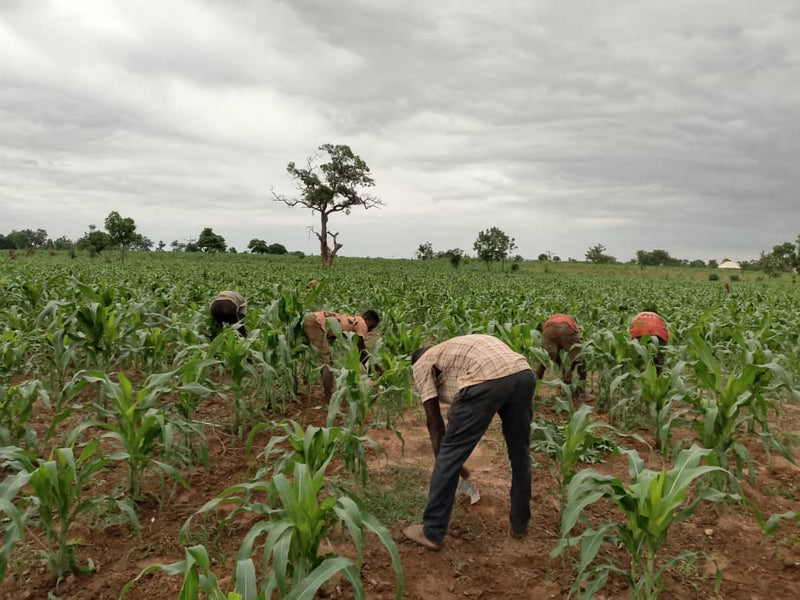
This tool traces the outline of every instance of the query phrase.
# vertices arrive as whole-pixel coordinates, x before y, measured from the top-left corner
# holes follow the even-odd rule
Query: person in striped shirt
[[[554,314],[542,325],[543,347],[555,364],[563,370],[562,379],[564,383],[570,384],[573,371],[577,368],[580,381],[585,382],[587,375],[585,362],[579,357],[580,351],[581,336],[578,326],[573,318],[565,314]],[[546,368],[546,364],[540,364],[536,369],[537,380],[542,378]],[[569,363],[568,368],[562,366],[561,352],[566,352]],[[581,388],[577,388],[576,393],[581,393]]]
[[[473,334],[453,338],[430,348],[420,348],[411,356],[414,384],[425,409],[427,425],[435,457],[427,504],[423,514],[423,525],[411,525],[404,532],[407,538],[431,550],[439,550],[442,546],[454,503],[459,477],[468,479],[470,474],[464,464],[497,413],[500,417],[512,471],[510,498],[510,526],[513,537],[526,536],[530,518],[531,464],[529,449],[535,377],[525,357],[515,352],[500,340],[490,335]],[[440,402],[450,405],[446,428],[441,413]]]

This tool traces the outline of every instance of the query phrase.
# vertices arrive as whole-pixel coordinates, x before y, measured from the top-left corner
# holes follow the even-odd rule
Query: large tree
[[[432,243],[428,242],[419,245],[415,255],[417,259],[426,260],[433,259],[435,255]]]
[[[109,235],[105,231],[99,230],[95,225],[90,224],[87,232],[80,238],[76,241],[76,247],[79,251],[85,249],[89,251],[90,256],[94,257],[102,251],[113,244]]]
[[[111,239],[113,245],[117,247],[120,251],[120,258],[124,260],[124,251],[136,241],[136,225],[134,221],[131,217],[123,217],[116,211],[112,211],[107,216],[104,223],[106,231]]]
[[[104,222],[105,229],[112,243],[111,245],[116,246],[120,251],[120,257],[123,261],[126,250],[130,249],[140,251],[147,251],[153,246],[153,242],[148,238],[135,231],[137,227],[134,221],[131,217],[122,217],[116,210],[109,213]]]
[[[612,263],[616,262],[616,258],[610,255],[605,254],[606,248],[603,244],[598,244],[589,248],[585,254],[587,261],[600,264],[605,263]]]
[[[41,248],[45,247],[48,240],[48,235],[46,230],[40,228],[34,231],[30,229],[18,230],[13,230],[8,236],[13,242],[16,249]]]
[[[269,244],[265,241],[261,239],[254,238],[249,241],[247,248],[250,252],[254,254],[265,254],[269,252]]]
[[[504,261],[517,246],[514,239],[510,237],[503,231],[496,227],[491,228],[480,232],[473,246],[479,258],[487,263],[488,269],[493,261],[501,261],[504,265]]]
[[[224,237],[213,232],[212,228],[206,227],[201,232],[196,243],[196,247],[204,252],[225,252],[227,247]],[[188,245],[186,250],[189,251]]]
[[[354,207],[362,207],[366,209],[384,205],[382,201],[366,193],[366,189],[375,185],[367,164],[346,145],[323,144],[318,150],[328,156],[327,162],[321,162],[321,154],[308,158],[306,168],[300,168],[293,162],[288,163],[287,170],[295,181],[300,195],[295,198],[287,198],[272,191],[273,199],[291,207],[300,206],[307,208],[320,216],[320,230],[311,229],[319,240],[323,267],[329,267],[343,245],[338,239],[339,233],[328,230],[329,220],[332,214],[339,212],[349,214]]]
[[[681,260],[671,256],[668,251],[661,249],[655,249],[651,251],[647,251],[642,249],[643,250],[637,250],[635,260],[640,267],[651,266],[681,266]]]

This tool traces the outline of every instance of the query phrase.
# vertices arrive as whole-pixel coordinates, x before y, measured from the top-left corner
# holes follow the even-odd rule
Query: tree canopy
[[[206,227],[201,232],[195,244],[198,250],[209,253],[216,252],[225,252],[227,247],[224,237],[213,232],[212,228]],[[187,243],[187,251],[189,251],[189,246]]]
[[[474,243],[473,248],[480,259],[487,263],[487,268],[490,268],[491,262],[498,261],[503,262],[510,254],[517,247],[514,238],[509,237],[505,232],[496,227],[479,232],[477,239]]]
[[[426,242],[419,245],[415,255],[416,258],[420,260],[429,260],[435,257],[433,246],[431,242]]]
[[[320,162],[321,158],[319,154],[308,158],[305,168],[300,168],[293,162],[288,163],[287,171],[295,181],[299,193],[298,197],[290,198],[272,192],[274,200],[281,202],[291,207],[300,206],[307,208],[320,216],[320,230],[311,229],[319,240],[323,267],[329,267],[343,245],[338,239],[339,232],[329,231],[328,224],[330,216],[338,211],[349,215],[353,208],[360,207],[367,209],[384,205],[379,199],[366,193],[367,189],[374,186],[374,181],[364,160],[356,154],[346,145],[323,144],[318,150],[328,156],[327,162]]]
[[[112,245],[116,246],[120,251],[120,257],[124,260],[125,251],[132,248],[138,250],[149,250],[153,242],[136,232],[136,225],[134,221],[131,217],[122,217],[116,210],[109,213],[104,222],[105,228]]]
[[[260,239],[255,238],[250,240],[247,247],[250,252],[254,254],[272,254],[281,255],[289,253],[284,244],[276,243],[269,244],[265,241]]]
[[[90,224],[86,233],[76,241],[75,247],[79,250],[88,250],[91,257],[95,256],[113,244],[109,234],[97,228],[95,224]]]
[[[668,251],[660,249],[656,249],[651,251],[639,250],[636,253],[636,260],[637,264],[643,267],[646,266],[681,266],[685,261],[671,256]]]
[[[616,258],[605,253],[607,247],[602,244],[598,244],[589,248],[586,253],[585,256],[588,262],[603,264],[614,263],[616,262]]]

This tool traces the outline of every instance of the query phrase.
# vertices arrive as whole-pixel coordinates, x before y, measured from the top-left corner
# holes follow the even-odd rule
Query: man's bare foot
[[[434,551],[438,551],[442,548],[442,544],[436,543],[426,538],[423,532],[423,525],[413,525],[406,528],[404,531],[406,538],[417,543],[430,550]]]

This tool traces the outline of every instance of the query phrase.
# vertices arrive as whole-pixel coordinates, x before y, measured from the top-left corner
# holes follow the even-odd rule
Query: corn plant
[[[307,380],[312,368],[311,358],[305,340],[293,346],[288,335],[278,330],[263,329],[256,332],[258,336],[257,350],[251,350],[251,360],[254,367],[253,374],[254,392],[264,397],[266,407],[271,411],[285,410],[285,400],[294,400],[298,399],[299,376],[302,371]]]
[[[266,479],[271,474],[290,473],[296,464],[304,464],[314,473],[327,467],[334,456],[341,455],[343,448],[359,444],[363,446],[370,445],[377,451],[377,445],[367,436],[357,437],[339,427],[317,427],[309,424],[304,431],[300,424],[292,421],[278,423],[272,422],[261,424],[253,429],[248,437],[246,449],[249,456],[255,435],[265,429],[273,432],[266,447],[259,455],[263,460],[263,466],[259,468],[254,479],[261,480]],[[365,484],[365,474],[359,471],[353,475],[360,475],[360,484]],[[275,435],[275,430],[282,431],[283,435]],[[361,463],[355,465],[360,467]]]
[[[54,451],[54,458],[47,460],[37,459],[34,455],[19,448],[7,447],[0,450],[0,455],[6,463],[27,475],[27,485],[33,490],[29,493],[23,493],[26,502],[32,506],[34,515],[38,517],[36,524],[43,529],[49,570],[52,576],[57,579],[70,572],[88,573],[95,569],[90,558],[87,566],[77,565],[75,553],[75,542],[70,539],[70,530],[76,519],[100,507],[107,509],[114,506],[127,516],[133,528],[138,532],[138,521],[131,504],[126,501],[116,501],[108,495],[85,498],[86,493],[98,473],[110,463],[110,459],[98,453],[99,440],[93,440],[83,448],[77,460],[71,447],[59,448]]]
[[[591,406],[584,404],[572,415],[566,425],[561,426],[552,421],[539,422],[535,418],[531,425],[531,449],[543,453],[554,461],[551,471],[558,484],[560,508],[562,515],[566,506],[566,495],[569,483],[575,475],[579,464],[598,462],[604,453],[618,454],[619,449],[614,441],[599,431],[604,429],[614,431],[607,423],[591,421]]]
[[[506,343],[510,348],[526,357],[531,363],[535,363],[543,359],[546,354],[541,347],[541,333],[533,327],[527,322],[525,323],[497,323],[487,332],[494,335]]]
[[[214,366],[220,364],[219,360],[203,358],[202,352],[198,351],[182,353],[176,360],[181,365],[174,370],[164,373],[151,375],[146,382],[149,387],[162,387],[170,390],[174,396],[174,401],[164,407],[167,412],[175,411],[181,419],[191,422],[196,408],[206,399],[216,394],[215,385],[209,378],[209,369]]]
[[[139,328],[133,328],[132,335],[134,339],[134,345],[128,348],[128,352],[132,358],[140,360],[144,369],[148,370],[152,370],[159,367],[165,363],[167,352],[168,338],[164,330],[160,327],[145,327]]]
[[[381,347],[377,352],[380,375],[371,388],[375,398],[373,404],[376,410],[375,418],[378,422],[385,423],[387,427],[392,428],[405,410],[414,406],[415,402],[413,380],[409,355],[393,355]]]
[[[49,406],[49,400],[47,392],[38,380],[29,380],[16,385],[0,386],[0,446],[12,446],[21,445],[28,449],[38,449],[38,442],[35,430],[30,426],[29,421],[38,400]]]
[[[606,330],[596,331],[584,344],[582,352],[586,358],[587,371],[598,372],[596,384],[597,398],[597,406],[599,410],[613,414],[619,397],[630,397],[633,387],[633,382],[629,377],[627,365],[632,362],[636,364],[647,355],[647,350],[635,340],[630,340],[627,332],[623,331],[614,332]]]
[[[232,411],[231,430],[234,435],[241,436],[244,430],[254,415],[254,409],[246,400],[245,391],[246,377],[256,375],[254,367],[248,360],[251,354],[250,347],[251,341],[247,339],[242,340],[234,330],[227,329],[217,336],[208,348],[209,357],[218,358],[221,362],[230,379],[230,388],[233,396],[232,401]]]
[[[206,549],[202,544],[185,549],[185,560],[166,565],[158,564],[147,566],[135,579],[124,586],[119,599],[124,600],[131,587],[144,575],[154,572],[161,571],[169,575],[183,575],[184,581],[178,596],[179,600],[199,600],[203,598],[211,600],[268,600],[262,596],[255,595],[255,569],[251,558],[237,562],[236,573],[236,587],[237,591],[226,594],[221,588],[218,580],[211,569],[210,560]]]
[[[14,330],[11,330],[0,333],[0,383],[9,381],[14,373],[24,370],[30,353],[31,344],[21,331]]]
[[[396,598],[402,598],[403,578],[398,550],[388,531],[350,495],[337,495],[326,489],[325,480],[326,463],[314,473],[306,464],[298,463],[292,469],[293,476],[291,480],[279,472],[268,482],[260,481],[233,486],[200,509],[198,515],[214,510],[222,503],[234,503],[239,506],[232,514],[246,512],[260,514],[263,518],[253,526],[243,540],[238,555],[239,563],[260,554],[261,573],[258,579],[258,598],[271,598],[275,591],[283,598],[313,598],[317,590],[338,572],[351,584],[355,598],[365,598],[364,590],[358,573],[362,563],[362,547],[365,530],[375,533],[389,553],[396,573]],[[324,538],[338,526],[348,532],[356,548],[357,561],[331,554],[320,554],[320,546]],[[265,494],[268,502],[255,502],[252,497]],[[188,528],[188,520],[183,532]]]
[[[327,427],[334,427],[339,420],[344,435],[339,452],[347,470],[356,475],[362,484],[366,481],[367,467],[366,445],[371,446],[373,450],[379,451],[379,446],[366,435],[368,427],[367,422],[373,402],[369,377],[361,372],[360,354],[357,346],[352,340],[344,367],[337,370],[336,389],[332,396],[327,417]]]
[[[45,334],[47,350],[46,354],[47,368],[50,373],[51,389],[55,395],[54,402],[57,411],[62,409],[62,392],[66,376],[76,359],[76,345],[63,329],[56,329]]]
[[[4,581],[9,561],[17,543],[24,540],[25,525],[32,509],[31,505],[23,500],[18,500],[19,492],[26,487],[31,475],[23,470],[6,476],[0,482],[0,514],[4,515],[0,523],[0,532],[2,532],[2,546],[0,546],[0,584]],[[3,469],[9,466],[3,463]]]
[[[690,337],[689,350],[696,358],[690,364],[703,392],[691,398],[692,410],[700,416],[692,423],[699,441],[710,450],[707,460],[710,465],[728,468],[732,454],[734,471],[739,480],[743,477],[744,464],[747,465],[751,483],[755,482],[755,474],[748,450],[737,438],[744,426],[757,427],[766,451],[775,450],[790,461],[790,454],[772,435],[768,420],[768,412],[775,409],[773,402],[764,393],[791,389],[790,378],[783,368],[763,349],[751,350],[746,348],[741,353],[742,361],[739,372],[724,377],[719,363],[708,344],[694,331]],[[716,485],[725,484],[716,477]]]
[[[708,487],[696,493],[690,503],[686,500],[693,483],[708,472],[725,472],[721,467],[698,464],[712,452],[695,445],[678,453],[673,469],[658,472],[645,469],[644,463],[635,451],[627,450],[630,483],[626,484],[617,477],[603,475],[593,469],[582,470],[573,478],[568,490],[568,504],[562,516],[561,539],[550,556],[559,556],[567,547],[579,546],[579,560],[577,578],[571,590],[582,598],[590,599],[604,586],[610,573],[616,573],[625,578],[630,586],[631,598],[650,600],[657,598],[662,588],[664,571],[677,563],[698,556],[697,552],[686,551],[669,558],[660,557],[659,553],[666,541],[671,526],[687,519],[702,501],[718,502],[727,495]],[[568,537],[581,517],[588,523],[584,509],[602,499],[609,499],[620,510],[625,518],[624,523],[602,522],[595,529],[589,526],[578,536]],[[630,560],[627,569],[612,563],[594,564],[603,543],[624,547]]]
[[[75,339],[79,340],[96,369],[103,370],[110,366],[117,349],[119,347],[120,333],[115,313],[113,306],[104,305],[97,302],[92,302],[85,304],[77,304],[73,318],[73,321],[76,331],[73,335]]]
[[[100,420],[88,421],[75,428],[68,438],[74,441],[88,428],[97,428],[107,431],[101,437],[118,447],[118,451],[108,456],[113,460],[124,462],[128,468],[126,495],[135,503],[141,498],[141,482],[146,471],[154,467],[161,475],[163,484],[166,475],[187,488],[186,484],[175,467],[155,457],[172,457],[177,450],[173,441],[177,434],[202,436],[201,430],[183,422],[179,431],[176,417],[167,418],[164,412],[155,406],[164,390],[159,387],[146,385],[136,393],[128,379],[123,373],[117,373],[118,383],[113,382],[106,374],[96,371],[77,373],[76,378],[85,383],[98,383],[104,387],[111,404],[110,410],[100,408],[101,414],[108,421]]]
[[[671,371],[663,371],[660,375],[653,360],[648,360],[644,369],[639,378],[639,393],[649,412],[650,425],[653,429],[656,445],[664,457],[668,456],[671,449],[672,429],[690,423],[681,417],[687,412],[687,408],[678,408],[677,401],[685,396],[681,379],[681,374],[685,363],[679,361]]]

